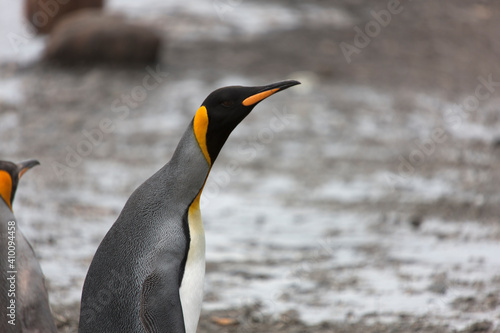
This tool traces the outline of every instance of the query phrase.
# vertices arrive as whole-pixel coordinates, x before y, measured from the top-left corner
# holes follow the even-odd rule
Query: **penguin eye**
[[[220,104],[225,107],[229,107],[233,106],[234,102],[233,104],[233,101],[227,100],[225,101],[224,101]]]

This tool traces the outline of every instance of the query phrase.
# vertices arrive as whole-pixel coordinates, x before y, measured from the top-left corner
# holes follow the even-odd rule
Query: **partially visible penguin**
[[[116,221],[99,246],[88,271],[83,288],[79,328],[79,333],[118,333],[133,332],[196,333],[202,303],[205,268],[205,237],[199,206],[200,196],[209,172],[221,149],[232,131],[251,111],[261,101],[273,94],[300,83],[290,80],[264,86],[252,87],[232,86],[218,89],[210,94],[198,109],[183,135],[170,161],[134,191]]]
[[[26,171],[40,163],[35,160],[30,160],[17,164],[6,161],[0,161],[0,296],[0,304],[2,316],[0,320],[0,332],[5,333],[17,332],[30,333],[56,333],[57,331],[49,305],[45,281],[39,263],[29,242],[22,233],[13,212],[12,207],[19,180]]]

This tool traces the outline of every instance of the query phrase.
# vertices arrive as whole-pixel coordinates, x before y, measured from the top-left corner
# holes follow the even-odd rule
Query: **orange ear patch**
[[[194,118],[193,125],[193,130],[197,141],[210,167],[211,165],[211,159],[209,155],[206,140],[206,136],[208,128],[208,124],[209,122],[207,109],[202,105],[197,111]]]
[[[7,171],[1,170],[0,171],[0,195],[7,204],[12,211],[11,201],[12,187],[12,179],[10,175]]]

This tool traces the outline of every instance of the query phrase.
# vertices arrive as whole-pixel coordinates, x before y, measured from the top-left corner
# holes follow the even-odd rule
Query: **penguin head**
[[[13,203],[19,180],[25,172],[35,166],[41,164],[36,160],[26,160],[28,161],[21,162],[17,164],[7,161],[0,161],[0,196],[5,202],[12,211],[12,203]]]
[[[207,161],[210,165],[214,162],[227,139],[230,134],[234,129],[252,110],[259,102],[272,95],[300,83],[294,80],[288,80],[264,86],[247,87],[241,86],[232,86],[220,88],[214,91],[207,97],[198,110],[194,118],[193,123],[194,132]]]

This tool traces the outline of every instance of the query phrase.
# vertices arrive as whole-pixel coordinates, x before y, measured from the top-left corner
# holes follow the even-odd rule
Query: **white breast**
[[[180,295],[186,331],[186,333],[195,333],[197,328],[202,305],[204,284],[205,266],[205,236],[198,202],[196,202],[189,208],[188,219],[191,241],[182,282],[180,289]]]

